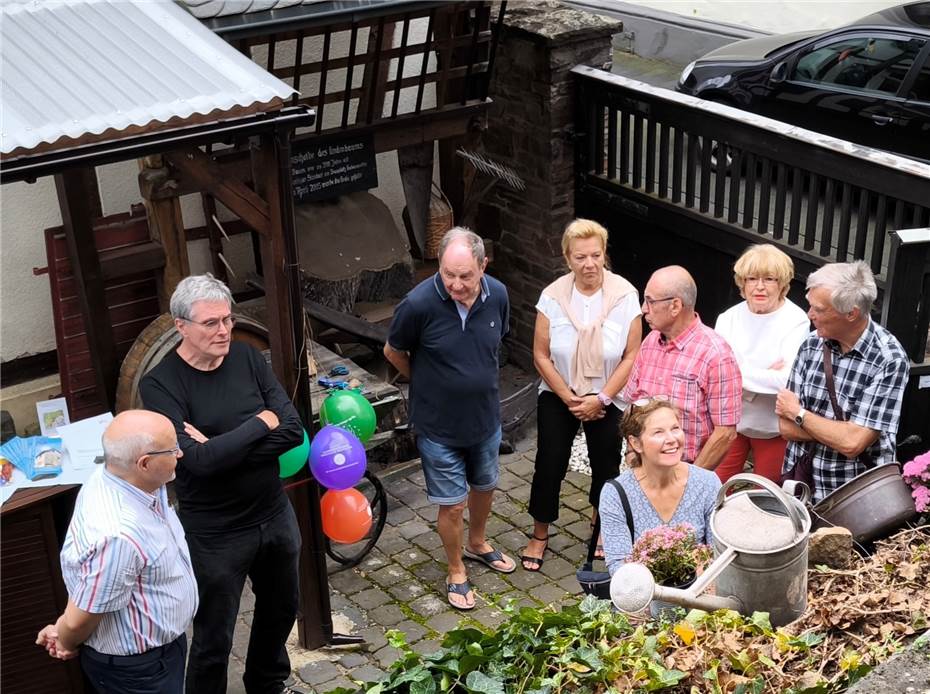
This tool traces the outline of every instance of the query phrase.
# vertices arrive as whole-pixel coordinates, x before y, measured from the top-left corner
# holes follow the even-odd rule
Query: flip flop
[[[520,559],[522,567],[525,571],[535,572],[539,572],[544,562],[543,558],[548,548],[548,542],[550,535],[548,535],[544,538],[539,538],[534,535],[527,535],[537,541],[545,542],[541,557],[536,557],[525,555],[521,556]],[[537,567],[533,568],[525,566],[525,563],[535,563]]]
[[[494,565],[494,562],[504,561],[504,557],[503,553],[496,549],[480,554],[465,548],[463,552],[463,558],[469,559],[481,562],[490,568],[498,572],[506,574],[513,573],[516,569],[516,562],[508,569],[500,568]]]
[[[451,596],[453,594],[457,594],[466,597],[467,595],[472,589],[468,580],[464,581],[465,582],[457,583],[447,582],[446,586],[447,592],[447,600],[453,608],[463,611],[474,609],[476,605],[474,602],[470,605],[462,605],[452,601]]]

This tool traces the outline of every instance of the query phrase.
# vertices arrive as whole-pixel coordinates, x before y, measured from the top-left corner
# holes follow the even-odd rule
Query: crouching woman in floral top
[[[601,493],[599,507],[606,563],[611,574],[628,559],[634,544],[645,531],[663,525],[690,524],[695,530],[698,542],[710,544],[709,520],[721,482],[715,473],[683,461],[684,435],[680,425],[678,411],[668,400],[654,398],[635,403],[628,407],[621,423],[621,432],[632,454],[628,460],[631,469],[620,474],[617,480],[626,494],[633,521],[632,531],[628,526],[626,514],[618,492],[612,484],[605,484]]]

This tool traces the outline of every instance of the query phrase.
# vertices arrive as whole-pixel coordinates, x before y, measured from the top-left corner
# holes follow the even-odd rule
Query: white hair
[[[456,241],[464,241],[469,248],[479,267],[483,265],[485,258],[485,250],[483,240],[479,236],[469,229],[465,227],[454,227],[445,233],[440,242],[437,256],[441,259],[449,245]]]
[[[231,306],[234,302],[230,291],[226,284],[214,277],[209,272],[202,275],[192,275],[181,280],[178,284],[170,299],[170,311],[173,318],[188,320],[192,318],[191,314],[193,305],[196,301],[225,302]]]
[[[806,285],[808,290],[821,287],[829,290],[831,304],[836,311],[842,314],[849,313],[854,307],[858,307],[862,315],[867,317],[877,296],[877,289],[873,274],[868,264],[860,260],[848,263],[835,263],[827,264],[809,275]]]
[[[102,437],[102,441],[104,453],[104,458],[107,464],[125,470],[130,470],[138,459],[154,448],[155,442],[155,436],[148,432],[142,431],[115,439],[105,431]]]

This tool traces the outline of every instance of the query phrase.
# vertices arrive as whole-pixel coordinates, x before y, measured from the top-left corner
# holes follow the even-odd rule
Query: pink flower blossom
[[[915,507],[918,512],[923,512],[930,509],[930,489],[924,486],[918,486],[913,490],[912,495],[915,501]]]

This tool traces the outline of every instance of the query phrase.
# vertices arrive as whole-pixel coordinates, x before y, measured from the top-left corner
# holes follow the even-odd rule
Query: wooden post
[[[70,263],[75,282],[98,393],[106,409],[112,411],[115,405],[115,394],[119,370],[115,342],[106,301],[104,282],[96,247],[92,218],[94,192],[87,189],[88,174],[79,169],[71,169],[55,175],[56,188],[67,242]]]
[[[306,346],[304,342],[304,323],[290,177],[289,132],[262,135],[255,163],[256,183],[268,204],[269,222],[268,233],[261,236],[261,251],[273,368],[281,383],[292,397],[308,432],[312,433],[312,411]],[[333,633],[319,499],[319,486],[311,479],[306,484],[295,487],[288,493],[294,507],[303,540],[299,564],[300,595],[298,625],[299,642],[305,649],[317,648],[330,642]]]
[[[146,208],[150,237],[161,244],[165,253],[165,263],[159,288],[159,298],[162,310],[167,310],[171,295],[179,282],[190,273],[186,236],[177,192],[169,176],[169,170],[162,155],[154,155],[143,158],[139,162],[141,171],[139,177],[140,190]],[[213,223],[207,219],[208,225]]]
[[[889,235],[891,243],[886,285],[882,305],[882,324],[898,338],[913,363],[923,363],[925,356],[930,309],[927,305],[928,295],[926,291],[927,269],[930,258],[930,228],[891,231]]]

